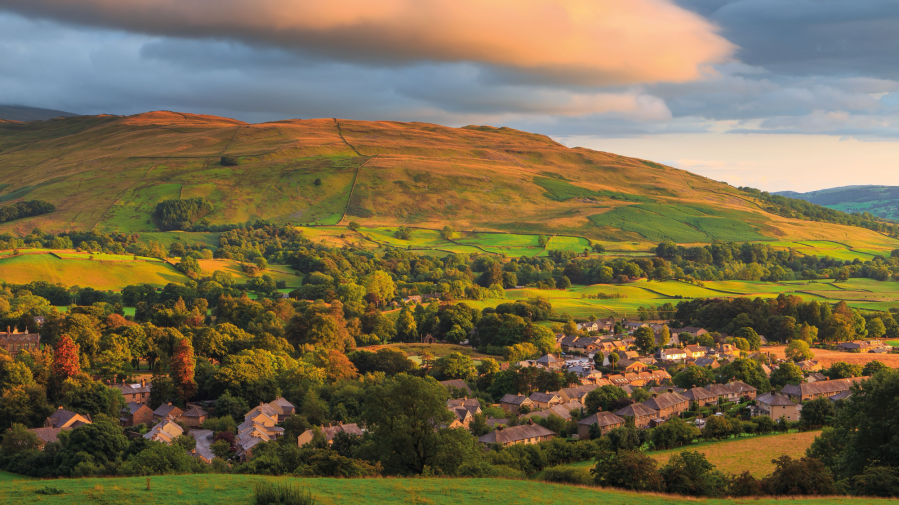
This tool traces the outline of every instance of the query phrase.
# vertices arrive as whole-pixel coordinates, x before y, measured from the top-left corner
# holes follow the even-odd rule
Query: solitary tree
[[[80,351],[79,346],[72,341],[67,333],[61,336],[54,349],[54,355],[51,367],[51,371],[56,383],[60,384],[64,381],[80,372],[79,358]]]
[[[656,346],[655,335],[652,329],[648,327],[641,327],[636,330],[633,335],[635,339],[635,345],[645,353],[652,352]]]
[[[174,354],[172,358],[171,367],[172,376],[178,396],[185,400],[189,400],[197,392],[197,385],[194,378],[195,362],[194,351],[190,343],[187,339],[183,339],[177,344]]]
[[[786,357],[797,362],[811,359],[815,356],[811,351],[807,342],[798,339],[790,342],[785,351]]]

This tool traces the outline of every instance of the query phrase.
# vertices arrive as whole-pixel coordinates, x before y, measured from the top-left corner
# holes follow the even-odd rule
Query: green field
[[[648,307],[669,303],[676,305],[685,298],[748,297],[774,298],[783,293],[831,303],[846,301],[850,306],[861,309],[884,311],[894,307],[899,308],[899,282],[880,282],[869,279],[852,279],[846,283],[834,284],[828,280],[774,283],[741,281],[706,281],[703,287],[677,281],[641,281],[625,284],[601,284],[589,286],[576,286],[566,290],[545,290],[529,288],[506,290],[506,300],[464,301],[470,305],[480,308],[492,307],[510,300],[521,300],[538,297],[548,299],[559,314],[566,313],[577,318],[614,316],[619,317],[635,317],[640,306]],[[581,295],[595,295],[599,293],[610,295],[620,294],[623,298],[601,299],[584,299]]]
[[[765,239],[758,225],[764,223],[763,219],[748,212],[722,209],[699,204],[685,205],[641,204],[618,207],[603,213],[590,216],[591,221],[598,226],[615,228],[634,233],[650,241],[672,240],[679,243],[709,243],[715,238],[726,241],[752,241]]]
[[[136,261],[110,261],[79,259],[60,259],[49,254],[23,255],[10,258],[0,259],[0,280],[15,284],[24,284],[38,280],[53,283],[62,283],[68,286],[90,287],[102,290],[118,290],[129,284],[150,284],[161,287],[171,282],[184,283],[188,278],[169,265],[160,262]]]
[[[0,480],[0,502],[12,504],[38,502],[49,505],[67,505],[93,503],[115,504],[134,503],[191,505],[252,504],[254,484],[265,481],[306,486],[320,505],[364,504],[368,505],[417,504],[440,505],[455,505],[473,503],[492,505],[587,503],[594,505],[662,505],[682,503],[696,503],[695,499],[656,494],[644,494],[521,480],[406,478],[352,479],[273,477],[263,476],[202,474],[192,475],[121,478],[103,478],[36,480],[18,479]],[[789,500],[810,505],[863,504],[881,501],[867,498],[823,497]],[[711,505],[736,504],[775,504],[783,501],[769,498],[748,498],[744,499],[703,499],[702,503]],[[63,495],[42,495],[35,493],[46,486],[63,490]]]

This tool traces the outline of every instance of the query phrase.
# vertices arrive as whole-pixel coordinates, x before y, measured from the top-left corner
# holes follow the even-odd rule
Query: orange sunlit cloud
[[[707,20],[675,5],[671,0],[329,0],[31,0],[0,0],[0,6],[28,15],[168,36],[224,38],[307,51],[338,60],[407,63],[423,61],[481,63],[522,73],[537,81],[596,86],[623,85],[659,82],[681,82],[700,79],[707,65],[727,60],[735,49]]]

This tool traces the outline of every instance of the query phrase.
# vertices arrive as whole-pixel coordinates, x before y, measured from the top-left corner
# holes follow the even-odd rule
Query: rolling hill
[[[70,117],[77,116],[77,114],[55,110],[15,105],[0,105],[0,120],[23,121],[29,121],[46,120],[61,117]]]
[[[868,185],[866,186],[847,186],[803,193],[799,193],[790,191],[774,193],[785,197],[801,199],[819,205],[845,212],[854,213],[868,212],[875,216],[887,219],[899,220],[899,186],[884,186]]]
[[[38,226],[46,231],[91,230],[139,233],[158,230],[151,217],[158,201],[204,197],[215,206],[208,219],[214,225],[261,219],[302,224],[345,224],[352,219],[368,227],[406,225],[438,229],[448,224],[459,230],[575,235],[598,240],[647,243],[670,239],[680,243],[707,243],[717,240],[829,240],[882,249],[896,248],[897,241],[867,229],[784,218],[767,211],[764,203],[724,183],[648,161],[562,145],[543,135],[487,126],[449,127],[423,123],[373,122],[327,119],[293,120],[253,124],[226,118],[160,111],[130,116],[78,116],[28,123],[0,121],[0,204],[39,199],[54,203],[56,212],[4,223],[0,231],[27,232]],[[239,166],[221,166],[223,154],[240,159]]]

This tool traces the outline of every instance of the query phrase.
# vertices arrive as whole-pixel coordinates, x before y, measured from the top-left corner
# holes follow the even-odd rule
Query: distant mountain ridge
[[[0,120],[22,121],[23,122],[40,120],[43,121],[60,117],[73,117],[78,116],[78,114],[56,110],[16,105],[4,105],[0,104]]]
[[[867,212],[874,216],[894,220],[899,220],[899,186],[863,185],[854,185],[801,193],[791,191],[777,192],[773,194],[807,201],[819,205],[849,213],[862,213]]]

